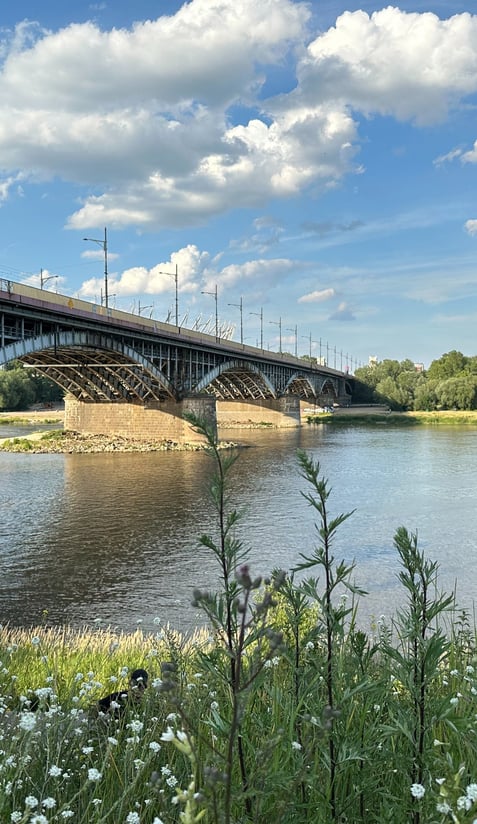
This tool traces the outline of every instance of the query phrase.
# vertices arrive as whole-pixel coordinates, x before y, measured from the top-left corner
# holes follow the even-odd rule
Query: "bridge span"
[[[110,434],[146,439],[190,441],[196,437],[183,417],[184,412],[194,412],[215,424],[266,423],[282,426],[299,426],[301,407],[315,405],[350,404],[354,379],[349,374],[282,353],[272,352],[166,323],[0,278],[0,368],[14,360],[40,372],[65,390],[65,428],[91,434]]]

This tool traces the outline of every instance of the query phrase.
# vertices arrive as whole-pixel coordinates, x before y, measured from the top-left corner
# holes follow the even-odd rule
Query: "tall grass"
[[[356,602],[365,595],[353,586],[353,567],[334,558],[333,540],[341,525],[352,513],[334,514],[331,491],[318,466],[303,452],[297,462],[307,489],[304,493],[316,520],[314,540],[294,571],[273,570],[265,580],[253,576],[248,551],[239,538],[242,514],[230,501],[228,480],[238,455],[218,449],[214,436],[201,421],[192,420],[205,436],[214,468],[210,489],[217,517],[200,541],[216,558],[221,582],[217,592],[194,591],[193,600],[205,613],[210,629],[187,639],[165,626],[150,635],[40,627],[30,631],[3,627],[0,634],[0,823],[42,824],[67,821],[84,824],[169,824],[175,822],[215,824],[322,824],[470,822],[477,820],[477,659],[475,629],[468,614],[456,611],[452,597],[439,593],[436,565],[421,554],[416,537],[400,527],[394,538],[403,594],[401,607],[389,625],[380,620],[373,635],[368,635],[356,624]],[[149,685],[140,704],[132,703],[120,718],[97,713],[97,698],[127,684],[128,674],[137,666],[149,670]]]

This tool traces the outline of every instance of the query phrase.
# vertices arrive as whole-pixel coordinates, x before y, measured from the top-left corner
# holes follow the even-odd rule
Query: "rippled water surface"
[[[209,552],[196,540],[202,532],[215,533],[215,522],[207,491],[213,463],[202,453],[179,453],[42,455],[0,453],[0,508],[1,620],[20,626],[38,623],[45,609],[51,622],[81,626],[96,621],[130,631],[141,621],[145,629],[153,629],[155,616],[187,630],[201,621],[190,604],[192,587],[214,587],[217,572]],[[470,607],[477,593],[473,568],[477,557],[475,472],[477,453],[477,430],[468,428],[393,428],[377,427],[319,427],[288,431],[226,431],[224,436],[247,445],[235,466],[232,485],[233,502],[246,513],[238,534],[250,548],[253,572],[267,572],[276,567],[290,568],[314,546],[313,512],[300,492],[307,491],[296,461],[296,448],[305,448],[319,463],[332,488],[329,506],[332,514],[356,510],[340,529],[334,549],[335,557],[356,561],[356,581],[371,593],[362,603],[363,623],[381,612],[389,615],[401,598],[396,579],[398,569],[392,536],[400,524],[418,533],[421,548],[441,565],[440,583],[448,590],[456,585],[459,604]]]

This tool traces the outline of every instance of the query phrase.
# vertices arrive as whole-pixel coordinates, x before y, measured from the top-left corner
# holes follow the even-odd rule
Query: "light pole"
[[[91,238],[84,238],[82,240],[96,243],[103,248],[104,256],[104,302],[106,308],[108,308],[108,267],[107,244],[107,229],[105,226],[104,231],[104,240],[102,240]]]
[[[43,274],[43,269],[41,269],[40,272],[40,288],[43,289],[45,283],[52,279],[55,279],[59,277],[58,275],[50,275],[45,277]]]
[[[295,342],[295,355],[296,359],[298,357],[297,352],[297,326],[296,324],[294,328],[288,328],[287,331],[291,331],[294,332]]]
[[[310,332],[309,336],[301,336],[305,338],[309,341],[309,352],[310,362],[312,359],[312,344],[318,344],[318,342],[312,340],[312,333]],[[320,348],[320,361],[321,359],[321,338],[319,342]]]
[[[154,308],[154,304],[145,306],[141,306],[140,301],[138,303],[138,315],[140,316],[142,311],[146,311],[145,310],[150,308],[152,309]]]
[[[242,346],[243,344],[243,299],[241,296],[239,304],[230,303],[226,305],[231,306],[232,306],[236,307],[240,309],[240,341]]]
[[[220,339],[219,338],[218,317],[218,300],[217,285],[216,283],[214,292],[202,291],[201,294],[213,296],[215,299],[215,318],[216,336],[216,340]]]
[[[263,349],[263,307],[261,307],[260,313],[251,312],[248,314],[253,315],[260,317],[261,330],[260,339],[260,347],[262,351]]]
[[[280,355],[282,352],[282,319],[281,316],[278,322],[270,321],[268,322],[270,323],[278,326],[279,328],[279,349]]]
[[[175,268],[175,273],[168,272],[164,271],[160,271],[157,273],[167,275],[173,277],[175,280],[175,315],[176,327],[180,326],[179,325],[179,316],[178,293],[178,266],[176,263]]]

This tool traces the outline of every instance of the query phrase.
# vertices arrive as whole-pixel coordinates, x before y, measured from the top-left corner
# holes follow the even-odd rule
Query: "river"
[[[191,604],[192,588],[214,588],[218,572],[210,552],[197,542],[201,533],[217,534],[208,491],[213,466],[211,460],[201,452],[152,453],[44,455],[0,453],[0,506],[1,622],[19,626],[66,623],[74,627],[106,625],[129,632],[139,626],[148,631],[156,630],[159,621],[187,632],[204,621]],[[249,550],[253,574],[267,573],[276,567],[290,569],[315,545],[314,512],[301,493],[309,491],[299,472],[295,450],[304,448],[319,464],[332,489],[328,507],[332,516],[356,510],[340,528],[333,548],[336,559],[356,562],[355,582],[370,593],[361,600],[360,620],[366,630],[378,615],[390,617],[403,597],[397,581],[398,565],[392,537],[400,524],[418,534],[420,548],[440,565],[440,584],[447,592],[456,589],[458,604],[470,610],[477,595],[477,583],[472,571],[477,557],[475,470],[477,463],[477,427],[320,426],[289,430],[226,430],[222,437],[244,444],[232,475],[231,494],[235,506],[245,511],[237,532]]]

